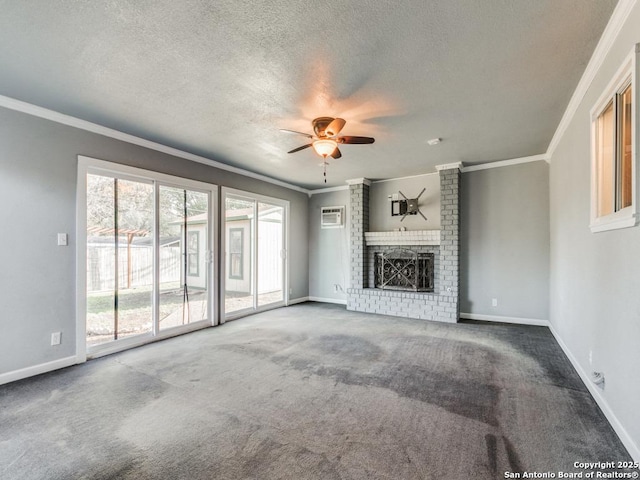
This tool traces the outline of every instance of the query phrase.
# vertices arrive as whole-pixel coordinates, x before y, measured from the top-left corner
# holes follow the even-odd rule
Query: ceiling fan
[[[347,122],[343,118],[324,117],[319,117],[311,121],[315,135],[300,132],[286,129],[280,129],[284,132],[302,135],[312,140],[312,142],[294,149],[286,153],[294,153],[312,147],[317,154],[323,158],[324,178],[326,184],[326,175],[327,157],[331,157],[338,160],[342,155],[338,147],[339,144],[369,144],[374,143],[375,139],[370,137],[354,136],[337,136]]]

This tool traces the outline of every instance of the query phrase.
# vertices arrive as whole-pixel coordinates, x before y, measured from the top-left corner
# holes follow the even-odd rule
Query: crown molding
[[[514,165],[538,161],[550,162],[546,153],[530,156],[498,161],[469,166],[463,166],[462,162],[441,165],[434,167],[439,170],[454,168],[459,168],[464,173],[488,169],[497,168]],[[374,184],[418,178],[428,176],[438,175],[438,172],[431,172],[429,173],[419,174],[410,176],[390,178],[386,179],[374,180],[369,183]],[[309,197],[315,194],[320,194],[349,189],[347,185],[310,190]],[[349,184],[360,184],[362,179],[354,179],[345,181]]]
[[[609,20],[585,70],[572,96],[561,120],[554,134],[546,152],[550,160],[554,152],[572,120],[580,104],[592,82],[603,63],[613,44],[630,14],[637,1],[638,0],[619,0],[612,15]]]
[[[271,177],[240,168],[231,166],[208,158],[187,152],[139,137],[71,116],[52,110],[8,97],[0,95],[0,106],[5,108],[48,120],[61,124],[87,131],[170,155],[210,166],[216,168],[276,185],[300,192],[308,194],[309,190]]]
[[[349,185],[353,185],[364,184],[368,186],[372,185],[371,184],[371,180],[366,178],[355,178],[353,179],[347,179],[346,182]]]
[[[431,172],[429,173],[428,173],[413,175],[401,177],[392,178],[376,180],[375,180],[371,182],[375,184],[401,180],[417,178],[427,176],[438,175],[438,172]]]
[[[464,173],[488,169],[497,168],[514,165],[538,161],[547,161],[548,163],[548,158],[547,154],[540,154],[538,155],[530,156],[511,159],[493,162],[470,166],[464,167],[462,168],[462,172]]]
[[[462,170],[463,166],[463,162],[456,162],[452,163],[439,165],[436,165],[435,168],[438,172],[442,170],[457,169],[458,169]]]
[[[348,190],[349,186],[347,185],[343,185],[345,186],[339,186],[323,188],[319,189],[309,190],[308,195],[310,197],[315,194],[329,193],[332,192],[339,191]]]

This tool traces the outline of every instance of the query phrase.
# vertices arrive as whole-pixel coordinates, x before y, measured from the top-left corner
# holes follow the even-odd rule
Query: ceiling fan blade
[[[307,144],[294,149],[286,153],[295,153],[297,152],[305,149],[312,146],[312,144]]]
[[[285,129],[280,129],[281,132],[300,135],[310,138],[313,138],[313,136],[309,134],[301,132]]]
[[[370,144],[374,143],[375,139],[370,137],[354,136],[346,136],[342,137],[338,137],[336,140],[340,143],[345,144]]]
[[[330,137],[334,137],[339,134],[342,129],[346,123],[345,119],[339,118],[335,118],[325,129],[325,135]]]
[[[338,147],[337,149],[337,146],[331,155],[331,157],[333,157],[335,159],[341,158],[342,155]]]

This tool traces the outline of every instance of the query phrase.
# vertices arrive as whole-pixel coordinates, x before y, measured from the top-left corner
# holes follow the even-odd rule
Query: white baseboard
[[[579,375],[589,391],[624,445],[635,462],[640,462],[640,448],[635,443],[613,412],[608,403],[602,394],[600,389],[591,381],[589,375],[584,370],[552,325],[549,326],[551,332]]]
[[[545,320],[477,314],[461,313],[460,318],[475,320],[498,322],[542,326],[547,326],[579,375],[585,385],[615,431],[629,453],[636,462],[640,462],[640,448],[635,443],[613,412],[601,391],[590,379],[589,375],[587,374],[549,321]]]
[[[32,366],[17,370],[1,374],[0,375],[0,385],[45,373],[70,366],[77,363],[77,359],[75,355],[73,356],[67,357],[49,362]]]
[[[347,303],[346,299],[340,299],[326,298],[310,296],[308,299],[310,301],[325,303],[330,303],[334,304],[347,305]]]
[[[548,320],[516,317],[489,315],[466,313],[460,313],[460,318],[464,319],[496,322],[518,324],[524,325],[543,326],[550,327],[550,324]]]
[[[307,296],[305,297],[301,297],[294,299],[289,299],[288,303],[288,307],[289,306],[297,304],[302,303],[309,301],[309,297]]]

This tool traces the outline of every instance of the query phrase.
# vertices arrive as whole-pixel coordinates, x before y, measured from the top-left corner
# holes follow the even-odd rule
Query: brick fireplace
[[[349,180],[350,202],[350,239],[351,269],[350,276],[351,286],[347,291],[347,309],[356,311],[447,322],[457,322],[459,315],[459,233],[460,219],[459,212],[461,175],[459,163],[437,166],[440,180],[440,231],[369,232],[369,179]],[[389,254],[400,249],[423,255],[433,255],[433,292],[376,288],[375,283],[376,254]]]

